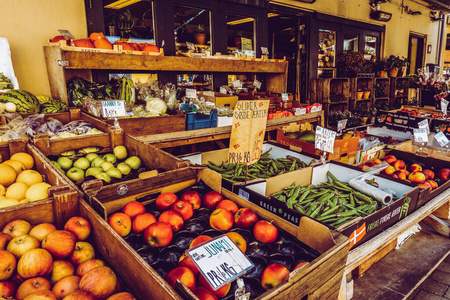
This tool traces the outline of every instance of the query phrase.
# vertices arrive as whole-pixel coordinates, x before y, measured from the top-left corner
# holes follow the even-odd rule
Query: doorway
[[[416,34],[414,33],[410,33],[409,40],[408,55],[408,59],[410,63],[407,70],[407,74],[417,74],[417,70],[423,68],[425,58],[424,53],[424,49],[426,37],[425,35]]]

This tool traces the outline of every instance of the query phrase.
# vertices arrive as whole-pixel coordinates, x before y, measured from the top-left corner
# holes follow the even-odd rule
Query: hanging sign
[[[261,47],[261,51],[263,55],[269,55],[269,52],[267,47]]]
[[[253,83],[253,87],[254,86],[258,89],[260,89],[262,84],[261,82],[256,79],[255,79]]]
[[[448,101],[445,99],[441,99],[441,110],[444,115],[447,115],[447,110],[449,101]]]
[[[348,119],[342,119],[344,120],[339,120],[337,124],[337,131],[340,132],[346,128],[346,126]]]
[[[318,125],[316,129],[315,140],[315,148],[325,152],[334,153],[334,143],[336,135],[336,132],[319,126]]]
[[[186,98],[194,99],[197,98],[197,90],[195,89],[186,89]]]
[[[224,285],[231,282],[244,273],[252,268],[253,264],[231,240],[227,235],[222,235],[199,246],[198,247],[187,250],[187,254],[194,262],[204,277],[215,291]]]
[[[416,129],[413,129],[414,139],[416,142],[421,143],[427,143],[428,141],[428,137],[427,130],[424,128],[420,128]]]
[[[127,116],[127,115],[125,107],[125,101],[123,100],[104,100],[106,101],[101,101],[101,102],[103,117],[112,118],[122,117]]]
[[[449,141],[448,139],[442,131],[434,135],[434,137],[441,147],[443,147],[449,143]]]
[[[234,109],[233,119],[228,161],[230,163],[247,164],[253,164],[259,160],[264,139],[270,100],[246,100],[244,101],[238,101]]]

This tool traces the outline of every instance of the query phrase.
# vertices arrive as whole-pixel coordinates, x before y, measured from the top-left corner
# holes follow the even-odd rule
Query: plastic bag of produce
[[[6,126],[0,126],[2,127],[0,131],[2,141],[7,141],[17,139],[19,139],[27,134],[29,128],[22,118],[23,117],[17,117],[9,122]]]
[[[46,123],[48,127],[48,128],[51,132],[55,133],[61,130],[61,128],[65,125],[60,121],[56,119],[50,118],[49,119]]]
[[[60,130],[56,133],[59,134],[65,132],[73,133],[78,135],[82,135],[85,134],[94,127],[92,124],[86,121],[76,120],[77,121],[72,121],[60,128]]]

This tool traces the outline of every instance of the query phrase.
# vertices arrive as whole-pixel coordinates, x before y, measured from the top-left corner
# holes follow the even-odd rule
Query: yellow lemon
[[[21,162],[17,160],[8,160],[2,163],[7,164],[14,168],[16,172],[17,175],[26,169],[24,164]]]
[[[15,181],[17,174],[14,168],[7,164],[0,164],[0,184],[4,186],[4,187],[8,187],[10,185]]]
[[[0,208],[3,208],[19,204],[20,203],[16,200],[15,199],[1,198],[0,201]]]
[[[29,187],[24,183],[20,182],[16,182],[16,183],[11,184],[6,191],[6,197],[12,199],[21,200],[26,199],[26,191],[27,191]]]
[[[34,165],[34,160],[32,156],[30,154],[22,152],[20,152],[11,156],[10,160],[16,160],[22,162],[27,170],[32,169]]]
[[[48,183],[42,182],[41,183],[37,183],[29,187],[29,188],[26,192],[26,199],[29,201],[35,201],[44,199],[48,198],[48,188],[52,186]]]
[[[0,185],[0,196],[4,196],[6,192],[6,188],[2,185]]]
[[[24,183],[30,187],[35,184],[43,181],[42,175],[38,172],[34,170],[26,170],[22,172],[17,176],[16,182],[20,182]],[[1,171],[0,173],[1,175]]]

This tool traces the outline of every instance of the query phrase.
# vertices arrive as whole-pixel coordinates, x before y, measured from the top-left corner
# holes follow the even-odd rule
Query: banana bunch
[[[128,78],[123,77],[123,78],[119,80],[119,81],[116,98],[121,100],[125,100],[126,104],[131,105],[135,104],[135,99],[134,84],[132,80]]]
[[[0,73],[0,90],[7,89],[14,89],[14,87],[9,78],[8,78],[2,73]]]
[[[125,31],[129,31],[134,27],[135,23],[135,21],[129,9],[127,9],[124,13],[119,15],[118,22],[118,28],[121,30]]]

